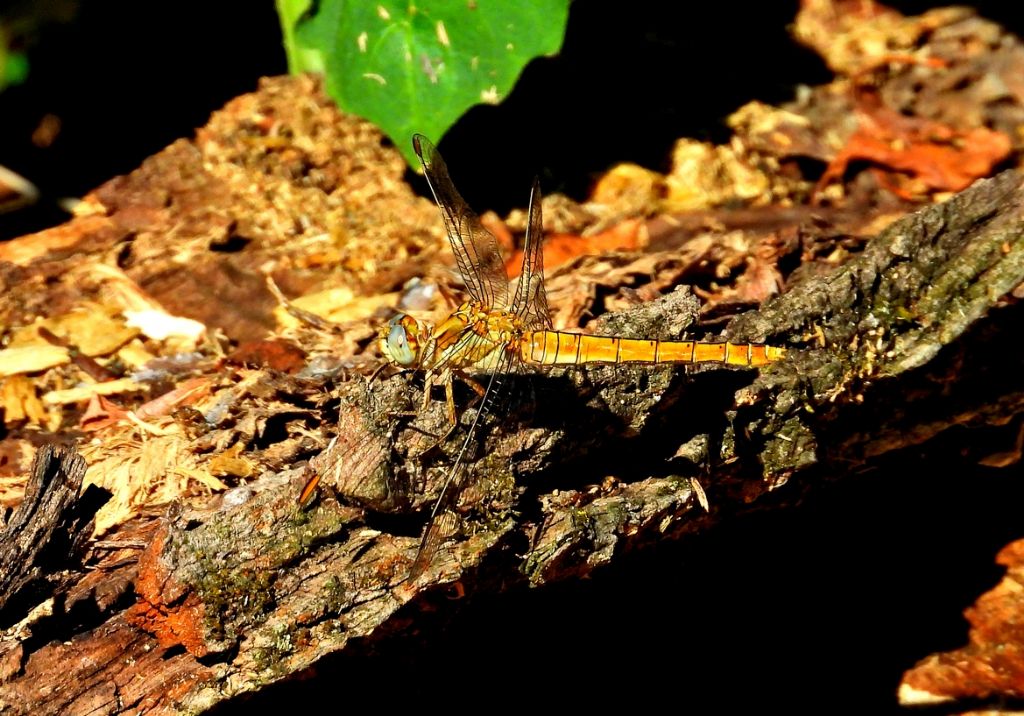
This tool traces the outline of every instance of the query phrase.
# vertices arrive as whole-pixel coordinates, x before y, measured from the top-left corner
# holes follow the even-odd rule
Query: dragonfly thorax
[[[486,371],[491,370],[501,362],[502,353],[515,349],[523,333],[522,321],[517,315],[505,310],[489,307],[477,301],[468,301],[461,305],[444,321],[435,328],[430,339],[433,345],[431,353],[441,363],[455,367]]]
[[[407,314],[397,314],[380,330],[377,344],[386,360],[400,367],[433,370],[442,367],[488,369],[497,362],[503,351],[516,350],[524,331],[520,318],[513,313],[498,309],[488,309],[478,302],[470,301],[462,304],[440,323],[435,326],[419,321]]]

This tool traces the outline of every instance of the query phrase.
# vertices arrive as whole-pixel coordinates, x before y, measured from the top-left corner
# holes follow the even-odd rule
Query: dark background
[[[269,704],[317,711],[320,698],[345,710],[359,694],[375,696],[374,706],[538,707],[555,703],[568,708],[661,705],[674,711],[787,708],[798,713],[883,712],[894,708],[894,692],[902,672],[931,651],[955,648],[967,640],[961,611],[1001,577],[993,559],[1000,546],[1024,533],[1019,511],[1024,495],[1019,469],[993,470],[976,467],[950,447],[907,454],[817,492],[801,509],[748,516],[686,543],[628,557],[621,566],[583,582],[450,602],[418,633],[324,663],[324,679],[280,686],[242,708],[250,714]],[[797,85],[827,82],[832,77],[817,56],[793,43],[786,32],[796,13],[796,2],[725,3],[574,2],[562,55],[532,63],[504,105],[473,109],[440,144],[461,190],[477,209],[522,206],[533,174],[540,172],[546,188],[582,197],[596,173],[621,160],[664,170],[673,141],[680,136],[724,140],[724,117],[750,99],[776,103],[790,99]],[[0,216],[0,240],[64,221],[56,199],[82,194],[204,124],[210,113],[235,96],[255,89],[258,77],[286,71],[273,3],[181,1],[169,5],[120,1],[83,3],[73,23],[46,27],[31,52],[29,81],[0,94],[0,163],[36,182],[44,196],[37,208]],[[974,6],[1018,34],[1024,33],[1024,12],[1010,3],[986,2]],[[28,137],[46,112],[60,117],[63,130],[49,149],[34,148]],[[913,14],[933,5],[925,1],[889,3]],[[953,443],[971,443],[964,430]]]

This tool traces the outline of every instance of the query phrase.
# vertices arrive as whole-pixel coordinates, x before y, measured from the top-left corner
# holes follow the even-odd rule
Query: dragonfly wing
[[[531,194],[529,208],[529,218],[525,242],[522,268],[518,281],[511,310],[522,319],[524,328],[531,330],[551,328],[551,321],[544,283],[543,262],[541,194],[539,180],[535,178]]]
[[[449,239],[460,271],[473,298],[487,307],[504,308],[508,305],[508,277],[496,238],[481,223],[479,218],[469,207],[453,185],[445,163],[434,145],[421,135],[417,134],[413,138],[414,149],[422,164],[424,172],[441,212]]]
[[[455,460],[449,471],[440,495],[434,507],[409,573],[409,579],[414,582],[430,565],[443,544],[457,533],[461,521],[457,509],[458,502],[472,475],[467,466],[470,448],[476,431],[484,419],[492,413],[492,408],[502,390],[504,379],[513,367],[514,360],[512,352],[506,352],[490,376],[476,414],[467,431]]]
[[[409,580],[414,581],[427,570],[442,545],[458,531],[459,518],[452,508],[444,508],[433,515],[422,538],[420,546],[409,572]]]

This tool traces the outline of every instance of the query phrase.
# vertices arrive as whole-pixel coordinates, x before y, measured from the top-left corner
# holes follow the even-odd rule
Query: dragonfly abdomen
[[[589,363],[695,363],[714,362],[740,366],[760,366],[781,359],[785,352],[784,348],[759,344],[722,342],[710,343],[695,341],[666,341],[585,335],[555,331],[534,331],[524,335],[521,344],[522,357],[525,361],[543,365],[575,365]]]

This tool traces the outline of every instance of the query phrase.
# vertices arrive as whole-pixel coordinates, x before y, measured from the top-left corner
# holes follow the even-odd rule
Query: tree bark
[[[87,466],[74,447],[49,444],[42,447],[34,458],[23,501],[0,532],[0,564],[8,565],[0,574],[0,610],[4,609],[11,600],[30,587],[43,587],[38,583],[50,576],[79,568],[84,546],[90,535],[91,517],[98,506],[93,499],[78,499]]]

